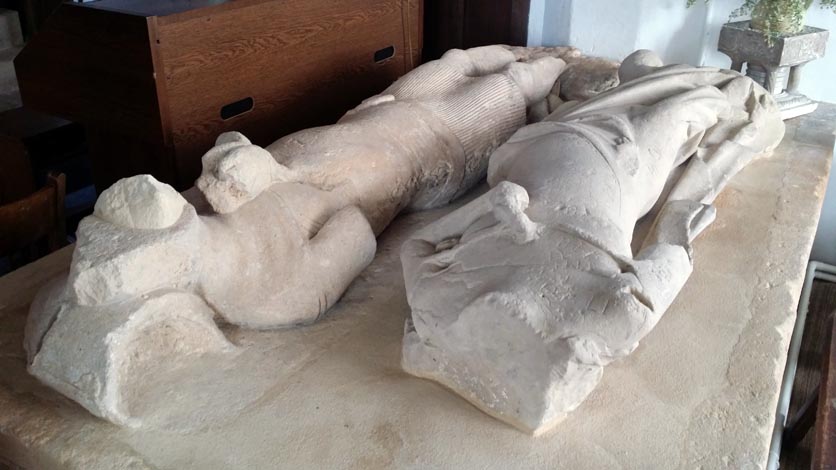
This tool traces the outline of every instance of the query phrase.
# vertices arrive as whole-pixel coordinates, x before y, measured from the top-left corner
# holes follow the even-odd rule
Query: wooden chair
[[[782,448],[792,449],[804,438],[811,428],[815,427],[815,434],[811,469],[818,470],[836,469],[836,340],[836,324],[833,313],[827,322],[828,327],[821,359],[821,380],[819,388],[805,403],[797,414],[789,422],[784,432]]]
[[[0,206],[0,257],[9,257],[28,248],[30,257],[37,258],[40,254],[37,249],[40,242],[46,240],[47,253],[55,251],[66,244],[66,235],[64,211],[64,200],[66,188],[64,174],[48,174],[46,185],[40,190],[24,198]]]

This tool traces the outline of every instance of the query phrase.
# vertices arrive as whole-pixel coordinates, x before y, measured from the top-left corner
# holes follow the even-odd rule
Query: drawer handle
[[[374,62],[378,63],[387,60],[395,55],[395,46],[389,46],[379,50],[374,53]]]
[[[223,106],[220,111],[221,120],[227,120],[252,110],[253,109],[254,101],[252,97],[248,97]]]

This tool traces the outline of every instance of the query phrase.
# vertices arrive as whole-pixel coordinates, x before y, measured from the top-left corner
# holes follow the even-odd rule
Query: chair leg
[[[55,215],[54,225],[48,237],[48,248],[49,252],[55,251],[66,245],[67,242],[65,213],[64,208],[64,201],[66,190],[66,178],[64,174],[49,173],[47,177],[47,185],[55,189],[54,213]]]
[[[815,423],[819,398],[819,388],[816,388],[815,393],[810,397],[806,401],[798,413],[790,419],[784,431],[782,439],[782,448],[789,450],[793,449],[797,444],[801,442]]]

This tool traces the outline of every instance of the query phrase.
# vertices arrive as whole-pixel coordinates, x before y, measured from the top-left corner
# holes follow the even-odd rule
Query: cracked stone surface
[[[0,279],[0,459],[31,469],[338,468],[374,469],[383,468],[595,468],[761,468],[765,465],[783,368],[804,272],[825,191],[833,144],[834,105],[822,105],[816,113],[787,122],[786,138],[772,157],[755,161],[734,178],[717,200],[718,218],[694,244],[699,253],[693,275],[669,311],[631,356],[610,366],[596,391],[558,427],[534,439],[488,416],[439,385],[407,375],[400,368],[401,337],[409,311],[400,274],[399,246],[413,231],[451,211],[452,207],[402,217],[382,235],[375,260],[350,287],[339,304],[319,323],[307,328],[268,332],[225,329],[228,339],[243,351],[225,363],[193,364],[197,370],[175,370],[146,385],[146,393],[162,406],[186,416],[201,415],[199,428],[184,428],[174,415],[142,430],[120,428],[95,417],[26,374],[22,334],[29,305],[37,289],[68,267],[72,248],[67,248]],[[209,380],[196,379],[210,367],[219,371]]]

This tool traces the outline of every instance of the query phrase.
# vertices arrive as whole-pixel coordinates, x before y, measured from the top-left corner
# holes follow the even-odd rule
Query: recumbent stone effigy
[[[189,362],[208,354],[233,355],[238,348],[225,338],[214,320],[252,328],[286,327],[314,322],[337,301],[354,278],[373,260],[377,236],[402,209],[425,209],[448,203],[484,177],[489,155],[526,121],[527,107],[545,101],[565,63],[550,56],[527,63],[516,62],[514,53],[500,46],[448,51],[440,60],[424,64],[346,114],[337,124],[301,131],[282,138],[265,149],[252,145],[241,133],[223,133],[203,158],[203,172],[196,184],[213,210],[201,215],[174,190],[146,175],[124,179],[102,193],[92,215],[81,223],[69,273],[40,292],[30,311],[25,340],[30,373],[94,413],[120,425],[141,426],[142,418],[136,411],[143,400],[138,385],[151,380],[164,364]]]
[[[772,96],[750,79],[730,70],[679,65],[666,66],[650,51],[637,51],[620,64],[620,85],[581,103],[567,103],[541,122],[522,128],[489,159],[488,182],[493,188],[470,203],[413,234],[403,247],[401,257],[412,316],[405,328],[402,363],[407,372],[442,383],[488,413],[529,433],[544,432],[577,407],[597,385],[607,364],[632,352],[659,321],[692,273],[692,240],[713,221],[715,210],[711,203],[730,178],[756,157],[769,152],[783,139],[784,127]],[[647,236],[633,240],[638,221],[646,216],[655,218]]]

